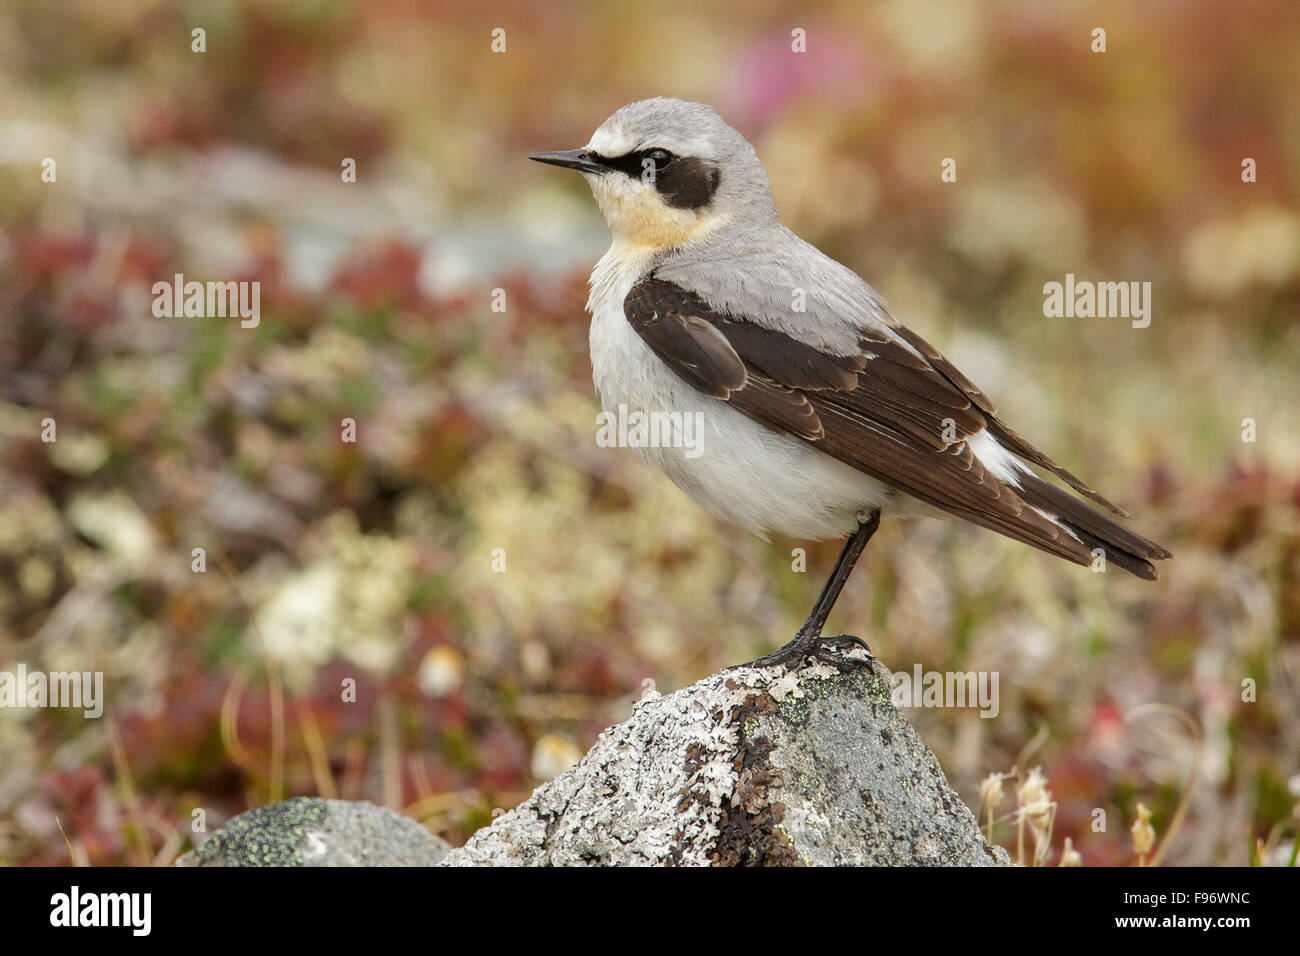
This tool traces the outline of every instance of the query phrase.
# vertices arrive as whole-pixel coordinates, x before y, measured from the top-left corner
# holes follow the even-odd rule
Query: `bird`
[[[707,104],[658,96],[630,103],[608,116],[582,148],[530,154],[529,159],[583,174],[611,231],[612,243],[590,276],[589,341],[594,383],[604,410],[666,415],[671,429],[690,419],[704,424],[693,455],[682,440],[638,443],[640,455],[713,515],[765,538],[772,532],[807,540],[848,539],[808,618],[788,643],[752,663],[763,667],[811,658],[840,664],[866,644],[854,636],[822,634],[829,615],[881,517],[941,516],[965,520],[1079,565],[1094,566],[1097,558],[1146,580],[1158,579],[1154,562],[1173,557],[1169,551],[1118,522],[1129,515],[1024,439],[1000,418],[992,401],[940,352],[890,314],[883,299],[864,279],[781,224],[764,166],[752,144]],[[1071,490],[1046,481],[1035,469],[1047,471]]]

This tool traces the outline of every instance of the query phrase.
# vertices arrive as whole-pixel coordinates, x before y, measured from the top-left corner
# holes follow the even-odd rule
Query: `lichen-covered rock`
[[[527,802],[497,819],[444,859],[441,865],[995,865],[1009,862],[1005,851],[988,847],[972,814],[949,787],[935,759],[890,701],[889,672],[871,659],[864,666],[839,668],[808,662],[795,669],[737,667],[670,694],[642,699],[628,720],[605,731],[581,763],[536,790]]]
[[[355,866],[433,866],[450,850],[448,844],[411,819],[369,803],[300,797],[236,816],[194,850],[178,859],[178,866],[315,866],[332,867]]]

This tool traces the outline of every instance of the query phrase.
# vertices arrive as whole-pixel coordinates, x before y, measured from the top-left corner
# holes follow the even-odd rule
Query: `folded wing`
[[[1169,557],[1169,552],[1020,466],[1002,481],[975,452],[985,435],[1010,452],[1057,475],[1079,493],[1117,513],[1123,512],[1001,423],[990,400],[926,341],[903,327],[861,333],[857,353],[838,356],[741,316],[716,311],[696,292],[650,274],[633,287],[623,303],[627,320],[654,352],[686,382],[703,393],[725,401],[763,425],[806,441],[829,455],[930,505],[1078,564],[1090,564],[1094,547],[1105,548],[1107,560],[1146,579],[1157,577],[1151,561]]]

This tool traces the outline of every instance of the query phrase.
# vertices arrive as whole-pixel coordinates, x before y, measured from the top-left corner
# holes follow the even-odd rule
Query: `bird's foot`
[[[838,669],[867,666],[871,658],[870,648],[864,641],[852,635],[822,635],[814,631],[801,628],[795,638],[779,649],[759,658],[745,666],[758,667],[780,666],[799,662],[809,657]],[[866,658],[850,653],[855,647],[866,651]]]

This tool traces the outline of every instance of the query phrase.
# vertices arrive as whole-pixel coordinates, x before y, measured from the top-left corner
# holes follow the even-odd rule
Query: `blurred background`
[[[998,671],[1001,710],[913,709],[908,715],[973,810],[986,777],[1040,766],[1056,809],[1048,863],[1059,862],[1066,837],[1087,864],[1132,864],[1140,802],[1171,864],[1284,863],[1293,858],[1300,776],[1300,215],[1300,6],[1290,2],[982,3],[949,2],[644,4],[253,0],[226,3],[8,0],[0,10],[0,669],[103,671],[108,709],[99,721],[69,710],[0,710],[0,864],[166,864],[234,814],[299,793],[372,800],[403,811],[456,844],[574,761],[648,689],[666,692],[785,643],[812,604],[840,544],[757,539],[712,519],[626,449],[598,448],[587,341],[586,278],[609,239],[582,178],[526,162],[529,151],[578,147],[617,106],[656,94],[708,101],[757,145],[786,224],[875,284],[895,312],[979,383],[1017,430],[1133,513],[1135,527],[1174,550],[1158,584],[1076,568],[989,533],[929,521],[886,525],[868,550],[830,625],[863,636],[891,670]],[[151,286],[173,277],[261,282],[261,321],[153,316]],[[1079,279],[1152,282],[1152,321],[1043,317],[1043,283]],[[1007,779],[992,836],[1016,853],[1016,778]],[[957,182],[940,182],[943,159],[956,159]],[[792,571],[793,549],[807,548],[807,573]],[[341,440],[342,419],[356,420],[356,443]]]

